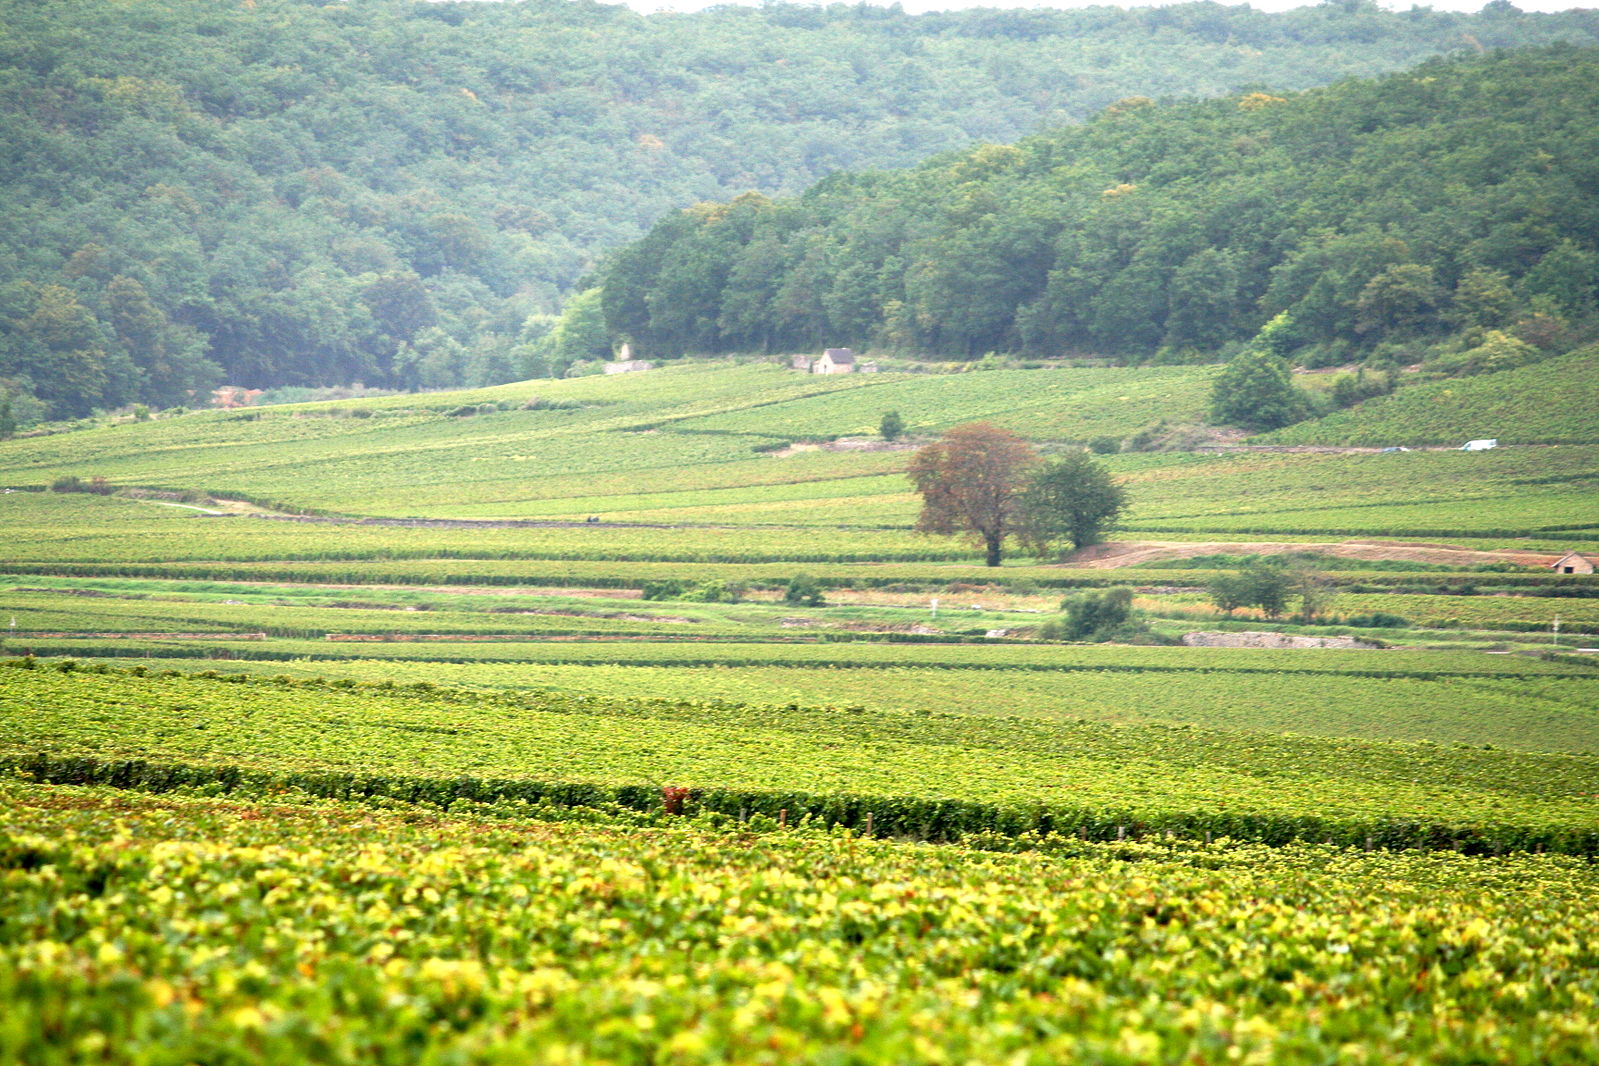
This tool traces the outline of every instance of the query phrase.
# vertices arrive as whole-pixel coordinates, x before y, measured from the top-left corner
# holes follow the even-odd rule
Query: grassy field
[[[1098,722],[760,705],[686,699],[643,700],[547,693],[475,693],[309,681],[32,669],[12,661],[0,699],[0,755],[51,779],[79,780],[86,757],[115,779],[123,759],[272,774],[354,774],[363,779],[450,782],[462,779],[596,784],[605,788],[681,786],[697,791],[796,797],[794,809],[826,809],[832,795],[880,797],[879,819],[926,817],[948,799],[966,814],[936,814],[933,836],[1008,825],[1014,811],[1043,803],[1052,825],[1113,818],[1149,830],[1358,840],[1379,830],[1397,842],[1535,840],[1585,851],[1599,846],[1592,793],[1596,756],[1502,751],[1148,725],[1114,727]]]
[[[1573,667],[1546,667],[1548,673],[1505,673],[1522,665],[1494,664],[1479,653],[1459,652],[1460,671],[1448,673],[1449,652],[1414,652],[1408,661],[1372,663],[1357,653],[1324,652],[1335,659],[1303,663],[1304,653],[1280,653],[1275,660],[1241,649],[1230,658],[1181,648],[1125,652],[1061,648],[1062,654],[1001,654],[1028,649],[983,646],[702,644],[507,644],[271,645],[183,642],[143,658],[137,648],[55,641],[55,647],[142,662],[152,669],[335,678],[401,684],[436,682],[485,691],[536,692],[624,699],[643,694],[777,706],[804,704],[911,714],[922,712],[991,717],[1019,716],[1043,722],[1173,725],[1338,738],[1375,738],[1538,751],[1599,753],[1599,675]]]

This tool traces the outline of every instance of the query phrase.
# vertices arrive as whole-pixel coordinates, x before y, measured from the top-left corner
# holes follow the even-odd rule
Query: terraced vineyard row
[[[1128,728],[964,715],[942,716],[718,703],[436,691],[431,681],[412,689],[339,683],[20,668],[11,664],[0,697],[0,753],[16,769],[59,783],[225,783],[252,774],[325,792],[421,797],[547,800],[580,783],[579,802],[644,802],[664,784],[687,787],[708,809],[833,812],[851,822],[874,811],[879,828],[941,838],[979,831],[1015,833],[1037,828],[1223,835],[1274,842],[1302,839],[1495,849],[1535,846],[1588,853],[1599,849],[1593,797],[1594,758],[1206,731],[1181,726]]]

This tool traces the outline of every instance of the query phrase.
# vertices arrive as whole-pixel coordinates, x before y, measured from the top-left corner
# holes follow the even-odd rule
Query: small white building
[[[811,363],[810,369],[812,373],[823,374],[838,374],[853,373],[857,367],[853,350],[846,348],[830,348],[825,350],[821,357]]]
[[[1553,572],[1567,574],[1593,574],[1595,570],[1594,563],[1583,555],[1572,551],[1555,562],[1550,568]]]
[[[1498,443],[1496,439],[1478,439],[1469,441],[1458,450],[1467,451],[1482,451],[1496,448]]]

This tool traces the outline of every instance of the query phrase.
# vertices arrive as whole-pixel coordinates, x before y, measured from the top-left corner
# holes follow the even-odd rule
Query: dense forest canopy
[[[1257,84],[1285,90],[1402,66],[1437,52],[1569,39],[1599,41],[1599,15],[1528,15],[1501,1],[1472,16],[1418,9],[1396,14],[1353,0],[1273,15],[1206,2],[1146,10],[970,11],[916,16],[868,5],[727,7],[691,15],[645,15],[584,0],[532,0],[526,3],[316,2],[309,0],[0,0],[0,348],[0,389],[19,410],[61,418],[123,403],[178,404],[222,381],[253,387],[352,383],[404,388],[492,382],[556,370],[532,344],[604,250],[635,238],[669,209],[752,190],[791,195],[837,169],[903,167],[978,141],[1008,141],[1044,126],[1073,123],[1126,96],[1208,95]],[[938,347],[985,346],[1000,327],[954,325]],[[787,312],[763,341],[816,333]],[[604,342],[576,325],[560,337],[568,354]],[[850,310],[851,334],[875,328],[876,305]],[[857,194],[853,178],[832,187],[845,201]],[[743,325],[711,344],[749,335]]]
[[[1323,364],[1372,355],[1393,364],[1433,359],[1445,370],[1472,372],[1518,365],[1573,338],[1593,317],[1599,272],[1599,49],[1558,46],[1427,63],[1410,72],[1292,94],[1251,91],[1202,102],[1164,104],[1143,96],[1119,101],[1085,125],[1051,131],[1010,146],[986,145],[940,157],[911,172],[834,174],[798,198],[775,200],[752,194],[675,213],[613,258],[601,299],[610,329],[650,353],[801,349],[848,344],[973,356],[992,350],[1047,355],[1090,353],[1177,360],[1211,357],[1254,338],[1258,350]]]

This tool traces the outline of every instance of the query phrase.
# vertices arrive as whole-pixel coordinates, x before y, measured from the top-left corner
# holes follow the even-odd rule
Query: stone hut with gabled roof
[[[811,372],[821,374],[832,374],[853,373],[857,367],[853,351],[848,348],[830,348],[825,350],[822,356],[811,364]]]
[[[1593,562],[1579,553],[1570,552],[1551,565],[1550,569],[1556,573],[1569,574],[1594,574],[1595,566]]]

